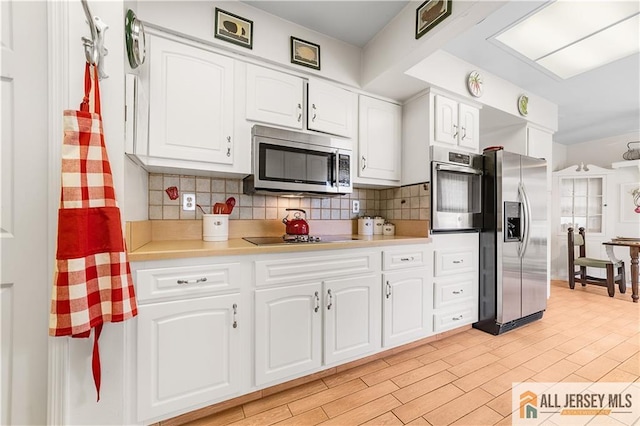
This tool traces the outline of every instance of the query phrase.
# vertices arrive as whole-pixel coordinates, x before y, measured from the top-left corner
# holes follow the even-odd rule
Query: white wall
[[[408,70],[406,73],[430,84],[447,90],[458,95],[483,104],[520,118],[517,108],[517,99],[523,93],[522,89],[509,82],[478,68],[474,65],[466,62],[444,51],[440,50],[434,53],[415,66]],[[558,107],[549,101],[533,94],[529,94],[529,114],[525,119],[530,122],[554,132],[558,129]],[[484,95],[480,98],[472,98],[467,89],[466,83],[468,74],[474,70],[478,70],[484,77]]]
[[[243,55],[290,68],[297,71],[302,71],[356,87],[360,88],[361,49],[338,40],[329,37],[277,17],[238,1],[207,2],[203,1],[140,1],[137,8],[137,15],[143,22],[157,25],[194,38],[211,45]],[[249,49],[214,38],[214,12],[216,7],[253,21],[253,48]],[[291,64],[290,55],[290,36],[294,36],[321,46],[321,70],[317,71],[309,68]]]
[[[597,140],[587,141],[580,143],[567,146],[567,162],[566,166],[583,162],[586,164],[593,164],[602,167],[606,167],[610,168],[612,163],[622,161],[624,161],[622,156],[627,150],[627,143],[633,141],[640,141],[640,131],[637,132],[619,135]],[[640,144],[635,144],[630,147],[640,148]]]

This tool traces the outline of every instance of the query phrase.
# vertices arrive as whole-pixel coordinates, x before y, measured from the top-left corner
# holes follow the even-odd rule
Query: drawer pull
[[[320,305],[320,300],[318,292],[315,292],[315,305],[314,312],[318,313]]]
[[[463,292],[463,290],[458,290],[460,291],[455,290],[451,293],[458,295],[458,294],[462,294]]]
[[[456,264],[460,264],[463,263],[463,260],[454,260],[452,263]]]
[[[454,321],[458,321],[463,319],[463,315],[461,313],[460,315],[456,317],[452,317],[453,322]]]
[[[391,295],[391,289],[392,289],[390,284],[388,280],[386,283],[386,298],[389,299]]]
[[[412,256],[410,257],[404,257],[400,259],[402,262],[411,261],[412,261],[416,258]]]
[[[332,304],[333,299],[332,294],[330,288],[328,291],[329,304],[328,302],[327,309],[329,310],[331,309],[333,302]]]
[[[181,284],[197,283],[206,282],[207,280],[207,278],[206,277],[202,277],[194,280],[183,280],[179,279],[177,280],[177,284],[183,285]]]
[[[236,319],[237,313],[237,304],[234,303],[232,307],[233,309],[233,328],[237,328],[238,327],[237,318]]]

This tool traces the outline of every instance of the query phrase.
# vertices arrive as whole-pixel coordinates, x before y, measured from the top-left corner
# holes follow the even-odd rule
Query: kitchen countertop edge
[[[430,243],[432,238],[426,237],[404,236],[388,236],[376,235],[372,236],[354,235],[345,235],[345,241],[314,243],[272,245],[258,246],[240,238],[236,238],[218,242],[208,242],[200,240],[178,240],[152,241],[135,250],[128,253],[130,263],[131,262],[216,256],[257,255],[275,253],[281,253],[334,250],[339,249],[350,249],[372,247],[405,245],[420,243]]]

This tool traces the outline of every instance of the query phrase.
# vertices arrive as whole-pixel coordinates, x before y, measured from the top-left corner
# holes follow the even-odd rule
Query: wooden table
[[[613,252],[613,246],[624,246],[629,247],[631,260],[631,271],[632,299],[634,303],[638,303],[638,290],[639,268],[640,241],[636,240],[614,239],[612,241],[603,243],[606,247],[608,255],[612,261],[617,261]]]

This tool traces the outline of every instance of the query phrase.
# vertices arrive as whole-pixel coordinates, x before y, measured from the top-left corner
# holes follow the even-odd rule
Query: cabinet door
[[[233,164],[234,63],[232,59],[198,48],[155,36],[150,42],[150,70],[149,155],[154,157],[228,164]]]
[[[255,291],[255,334],[256,338],[255,353],[256,385],[260,385],[280,379],[300,374],[321,366],[321,340],[322,310],[320,304],[321,283],[317,282]]]
[[[424,268],[386,273],[384,275],[383,322],[383,346],[388,347],[415,340],[430,334],[432,329],[432,322],[430,295],[431,294],[428,270]]]
[[[143,421],[199,404],[218,399],[238,391],[240,335],[243,325],[241,313],[247,311],[248,307],[239,306],[239,294],[153,304],[140,306],[137,321],[138,420]]]
[[[401,106],[364,96],[359,97],[359,158],[360,164],[357,176],[385,180],[400,180]]]
[[[323,281],[324,291],[323,306],[325,314],[324,341],[324,359],[326,364],[331,364],[339,361],[348,359],[374,351],[380,347],[380,314],[381,310],[380,293],[380,277],[372,274],[347,278]]]
[[[459,146],[475,152],[479,152],[479,109],[465,104],[459,104],[458,112],[459,111],[458,117],[459,125],[458,142]]]
[[[434,107],[435,109],[435,118],[434,129],[435,133],[434,137],[436,142],[457,146],[459,129],[458,128],[458,103],[455,101],[440,95],[435,95]]]
[[[247,64],[246,119],[294,128],[302,130],[303,114],[303,80],[298,77],[276,71],[251,64]]]
[[[349,91],[314,79],[310,79],[308,85],[308,121],[307,126],[309,130],[314,130],[346,137],[350,138],[354,136],[356,124],[357,112],[357,95]]]

